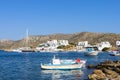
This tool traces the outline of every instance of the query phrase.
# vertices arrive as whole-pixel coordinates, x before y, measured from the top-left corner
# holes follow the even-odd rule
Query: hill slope
[[[64,40],[69,40],[70,43],[74,43],[76,44],[80,41],[87,41],[91,44],[95,44],[100,42],[103,41],[108,41],[114,46],[115,46],[115,42],[118,40],[120,40],[120,34],[110,33],[98,33],[84,32],[80,32],[82,33],[67,34],[57,34],[47,35],[29,36],[29,41],[28,46],[35,47],[39,44],[45,42],[49,40],[58,39],[56,40],[66,39]],[[0,49],[11,49],[20,47],[24,47],[26,44],[26,40],[24,39],[16,41],[8,41],[10,40],[4,41],[0,41]]]

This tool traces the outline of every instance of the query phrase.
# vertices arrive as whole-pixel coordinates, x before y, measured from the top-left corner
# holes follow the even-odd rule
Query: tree
[[[103,51],[108,51],[109,49],[110,48],[106,47],[101,50]]]

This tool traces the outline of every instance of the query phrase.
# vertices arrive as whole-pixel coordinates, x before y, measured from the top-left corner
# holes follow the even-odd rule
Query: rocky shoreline
[[[101,62],[97,65],[93,65],[91,64],[86,67],[90,69],[92,68],[96,68],[95,69],[92,74],[89,74],[88,76],[89,80],[120,80],[120,61],[116,61],[106,60],[105,62]]]

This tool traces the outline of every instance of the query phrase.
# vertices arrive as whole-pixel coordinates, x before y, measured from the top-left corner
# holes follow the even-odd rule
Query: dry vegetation
[[[62,39],[69,40],[70,43],[72,43],[76,44],[80,41],[88,41],[90,45],[91,44],[95,44],[103,41],[108,41],[114,46],[115,46],[115,42],[118,40],[120,40],[120,34],[108,33],[98,33],[84,32],[80,32],[82,33],[67,34],[58,34],[46,35],[32,36],[29,37],[29,41],[28,46],[30,46],[34,48],[34,47],[38,46],[38,44],[45,42],[49,40],[57,39],[58,40]],[[10,49],[15,48],[22,47],[26,45],[25,40],[24,38],[23,40],[15,41],[0,41],[0,49]]]

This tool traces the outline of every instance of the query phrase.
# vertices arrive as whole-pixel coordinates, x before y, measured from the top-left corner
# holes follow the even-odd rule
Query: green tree
[[[103,51],[108,51],[109,49],[110,48],[106,47],[101,50]]]

